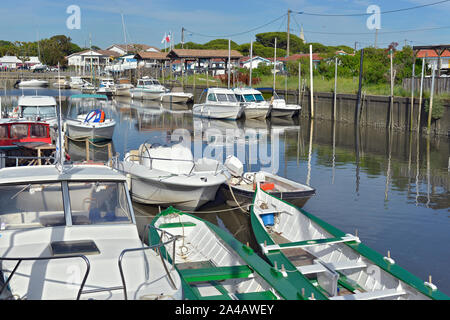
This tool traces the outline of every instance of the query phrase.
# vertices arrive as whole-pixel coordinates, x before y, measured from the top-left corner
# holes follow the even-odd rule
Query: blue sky
[[[200,34],[216,36],[238,33],[249,30],[269,22],[286,13],[288,9],[315,13],[340,14],[365,13],[368,5],[377,4],[384,11],[410,7],[435,2],[439,0],[401,0],[397,1],[379,0],[368,1],[364,0],[280,0],[276,1],[246,0],[213,1],[199,0],[188,1],[178,0],[58,0],[23,0],[19,3],[3,0],[0,9],[0,39],[12,41],[35,41],[37,37],[46,38],[58,34],[64,34],[70,37],[80,46],[89,45],[89,34],[92,34],[93,43],[103,48],[115,43],[124,43],[121,14],[124,14],[128,42],[141,43],[162,47],[161,40],[166,32],[172,31],[176,42],[180,42],[182,27]],[[438,5],[404,12],[382,15],[378,45],[385,46],[394,41],[404,44],[406,40],[415,45],[438,44],[450,44],[450,28],[418,32],[400,33],[383,33],[395,31],[449,26],[450,2]],[[295,34],[299,35],[299,26],[303,25],[307,42],[319,42],[329,45],[345,44],[353,47],[356,41],[359,47],[373,45],[375,39],[374,32],[367,29],[366,24],[367,17],[318,17],[293,14],[291,20],[291,31]],[[254,35],[261,32],[286,30],[286,20],[281,19],[265,27],[243,35],[230,37],[236,43],[246,43],[254,39]],[[65,11],[69,5],[78,5],[81,9],[81,30],[68,30],[65,22],[69,16]],[[214,38],[187,33],[185,40],[204,43]],[[350,35],[344,33],[363,33]],[[339,33],[338,35],[321,33]]]

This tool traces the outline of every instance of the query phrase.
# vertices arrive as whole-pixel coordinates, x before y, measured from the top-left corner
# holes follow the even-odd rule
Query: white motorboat
[[[179,275],[160,254],[155,252],[160,246],[148,247],[140,240],[125,177],[108,167],[101,165],[71,165],[60,171],[54,166],[42,166],[5,168],[0,170],[0,236],[0,299],[55,300],[81,299],[85,300],[150,299],[182,299],[182,287]]]
[[[271,105],[267,102],[265,100],[261,92],[252,88],[234,88],[234,92],[238,101],[245,105],[244,115],[246,119],[266,119],[270,115],[271,109]]]
[[[81,78],[83,77],[73,76],[69,78],[71,79],[69,83],[70,84],[70,88],[75,89],[81,89],[81,88],[85,83],[86,81]]]
[[[29,87],[32,88],[43,87],[47,87],[49,83],[45,80],[32,79],[30,80],[25,80],[21,79],[23,80],[18,80],[15,85],[16,86],[20,88],[25,88]]]
[[[170,103],[176,103],[187,104],[188,102],[192,102],[194,97],[192,93],[184,93],[182,87],[175,87],[170,91],[172,92],[164,93],[161,97],[161,102]]]
[[[134,87],[128,79],[120,79],[118,84],[116,84],[113,93],[116,96],[120,96],[131,97],[131,93],[130,90],[134,88]]]
[[[179,144],[169,147],[153,147],[148,144],[142,144],[138,150],[133,150],[126,154],[124,161],[120,163],[119,170],[130,177],[131,193],[134,201],[141,203],[165,206],[172,206],[184,210],[195,210],[210,201],[214,200],[219,187],[226,179],[223,173],[223,167],[218,161],[204,158],[194,161],[191,150]]]
[[[163,86],[162,86],[158,80],[147,77],[143,77],[142,79],[139,79],[136,87],[130,90],[131,97],[134,99],[153,100],[160,100],[162,95],[169,91]]]
[[[233,90],[222,88],[210,88],[204,90],[200,98],[200,104],[194,104],[193,111],[194,116],[216,119],[231,120],[239,119],[243,114],[244,110],[244,106],[237,100]]]
[[[286,104],[286,100],[280,97],[274,91],[274,94],[271,99],[270,103],[272,107],[271,114],[272,117],[289,117],[291,118],[299,114],[301,110],[301,105]]]
[[[98,94],[109,96],[112,96],[115,90],[115,86],[114,79],[112,78],[102,78],[100,82],[99,89],[95,92]]]
[[[112,139],[116,123],[114,119],[106,114],[101,105],[106,103],[107,97],[103,95],[88,95],[82,94],[80,95],[75,95],[70,97],[70,101],[68,113],[68,117],[65,121],[65,132],[67,136],[74,140],[79,140],[88,139],[92,141],[110,140]],[[76,99],[83,101],[77,105],[76,108],[72,108],[72,105]],[[88,100],[86,104],[82,102]],[[105,100],[102,103],[101,100]]]
[[[54,87],[64,89],[68,89],[72,86],[70,86],[70,81],[66,80],[65,77],[57,77],[56,81],[53,84]]]

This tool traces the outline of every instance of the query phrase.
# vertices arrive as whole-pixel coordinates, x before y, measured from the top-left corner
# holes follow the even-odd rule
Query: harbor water
[[[317,194],[306,203],[304,209],[346,233],[357,234],[363,243],[386,256],[388,251],[397,264],[425,281],[431,275],[434,283],[446,294],[450,294],[450,251],[448,245],[450,241],[450,184],[449,139],[443,136],[429,137],[407,132],[391,131],[384,128],[362,127],[358,129],[352,125],[327,121],[312,121],[302,118],[265,121],[218,121],[194,118],[190,106],[161,104],[149,101],[134,101],[127,98],[111,99],[106,110],[117,122],[112,143],[109,147],[113,154],[118,153],[121,160],[128,150],[137,149],[143,143],[169,145],[182,140],[185,144],[189,139],[195,157],[211,156],[223,161],[230,154],[237,155],[245,165],[245,171],[269,170],[281,176],[316,188]],[[201,217],[228,231],[243,243],[248,243],[258,251],[258,246],[252,234],[249,215],[240,209],[225,203],[219,195],[215,203],[206,204],[197,214]],[[4,90],[0,92],[3,109],[15,106],[19,95],[58,95],[58,91],[50,89],[33,90]],[[141,232],[161,208],[134,203],[134,209]],[[79,161],[86,159],[86,144],[70,140],[67,148],[72,160]],[[90,160],[106,161],[108,157],[108,143],[100,143],[90,146],[89,155]],[[62,91],[63,96],[70,96],[77,91]],[[68,109],[66,100],[63,104],[63,112]]]

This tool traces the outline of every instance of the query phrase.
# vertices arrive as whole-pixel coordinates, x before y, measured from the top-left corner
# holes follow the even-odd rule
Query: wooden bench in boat
[[[187,269],[179,270],[184,279],[189,283],[198,282],[203,282],[218,281],[230,279],[234,279],[247,278],[252,275],[253,271],[249,266],[245,265],[239,266],[215,267],[210,268],[192,269]]]
[[[360,262],[330,262],[332,263],[328,263],[328,264],[333,270],[338,271],[354,269],[361,269],[366,267],[368,266],[364,263]],[[323,265],[318,263],[315,263],[311,265],[306,265],[297,267],[297,271],[298,269],[302,274],[306,275],[318,273],[326,272],[327,270]]]
[[[286,249],[291,248],[303,248],[313,246],[324,245],[328,245],[340,243],[351,242],[360,242],[359,238],[351,235],[347,235],[343,237],[324,239],[308,240],[306,241],[292,242],[280,244],[270,245],[265,246],[264,244],[261,244],[261,247],[264,253],[269,253],[270,251],[274,251]]]

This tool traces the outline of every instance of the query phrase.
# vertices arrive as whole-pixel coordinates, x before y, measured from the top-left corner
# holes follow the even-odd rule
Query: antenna
[[[56,166],[57,170],[61,173],[63,173],[64,169],[65,153],[63,149],[62,140],[62,132],[61,128],[62,116],[62,111],[61,106],[62,102],[61,95],[61,86],[58,86],[59,98],[59,109],[57,106],[57,125],[58,133],[56,151]],[[58,77],[60,77],[60,64],[58,61]]]
[[[128,54],[128,45],[127,41],[126,32],[124,20],[124,16],[123,13],[121,13],[122,19],[123,30],[125,43],[126,45],[126,54]]]

